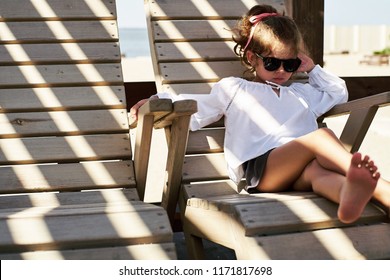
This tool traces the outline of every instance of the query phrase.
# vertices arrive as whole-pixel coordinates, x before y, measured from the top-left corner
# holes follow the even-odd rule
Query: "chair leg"
[[[189,259],[196,260],[201,260],[205,259],[204,249],[203,242],[202,238],[199,237],[192,234],[190,227],[192,226],[187,223],[186,210],[186,199],[183,193],[182,189],[180,193],[179,203],[182,225],[182,227],[185,239],[187,251],[188,253]]]
[[[189,233],[186,233],[186,229],[184,232],[188,254],[190,259],[195,260],[204,260],[205,258],[203,242],[202,238],[196,236]]]
[[[237,222],[238,221],[231,220],[231,228],[236,241],[234,249],[236,256],[237,260],[260,259],[269,259],[268,255],[263,250],[260,244],[257,243],[256,239],[249,236],[246,236],[245,231],[241,223]]]

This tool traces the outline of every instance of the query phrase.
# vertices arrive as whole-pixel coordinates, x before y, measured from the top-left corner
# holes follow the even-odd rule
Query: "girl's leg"
[[[367,155],[362,159],[361,153],[356,153],[352,156],[351,165],[346,175],[346,180],[341,189],[339,204],[338,215],[341,220],[345,222],[352,222],[359,218],[364,209],[365,206],[373,196],[380,175],[377,171],[377,168],[372,161],[370,161]]]
[[[368,177],[373,176],[369,169],[365,169],[356,168],[354,164],[359,161],[357,156],[353,161],[352,155],[346,151],[337,138],[329,129],[320,129],[319,130],[299,138],[286,144],[274,150],[270,153],[264,175],[258,186],[258,189],[265,192],[281,191],[286,190],[289,186],[294,185],[295,189],[305,190],[311,188],[312,184],[315,191],[325,196],[333,201],[341,203],[339,215],[342,220],[349,222],[358,216],[371,196],[376,184],[377,178],[372,185],[369,180],[364,181],[364,184],[360,184],[360,180],[355,178],[366,177],[368,171]],[[347,206],[352,199],[352,194],[357,194],[358,197],[366,197],[357,204],[356,210],[352,211],[358,215],[345,213],[344,209],[351,209]],[[368,164],[368,159],[364,160],[360,160],[361,164]],[[390,190],[390,187],[387,182],[387,189]],[[352,191],[356,184],[357,189]],[[311,163],[315,159],[315,164]],[[345,192],[341,190],[345,187]],[[363,190],[356,192],[359,189]]]
[[[277,192],[286,190],[297,181],[296,187],[302,189],[306,189],[310,188],[310,183],[303,180],[298,180],[308,164],[316,159],[323,168],[328,169],[340,174],[345,175],[349,167],[351,159],[351,154],[346,151],[338,139],[331,130],[322,128],[292,141],[275,149],[270,153],[263,176],[258,186],[259,190],[265,192]]]
[[[303,181],[310,182],[314,192],[327,198],[335,202],[339,203],[338,216],[340,220],[346,223],[352,222],[359,218],[365,206],[371,198],[375,189],[380,174],[376,172],[377,168],[374,164],[367,156],[362,159],[361,153],[356,153],[352,156],[350,168],[345,176],[323,168],[315,159],[305,169],[299,181]]]

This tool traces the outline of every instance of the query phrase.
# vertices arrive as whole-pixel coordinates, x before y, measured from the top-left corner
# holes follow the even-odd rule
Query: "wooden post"
[[[167,162],[166,169],[167,173],[166,182],[164,188],[161,206],[167,211],[172,227],[173,225],[181,186],[182,176],[182,172],[186,151],[190,121],[191,115],[197,112],[197,102],[193,100],[182,100],[174,102],[172,117],[172,122],[169,143]],[[161,124],[165,126],[163,121]],[[169,115],[167,119],[171,118]]]
[[[292,16],[302,33],[303,37],[311,56],[316,64],[323,66],[323,56],[324,34],[324,0],[285,0],[285,4],[289,15]]]

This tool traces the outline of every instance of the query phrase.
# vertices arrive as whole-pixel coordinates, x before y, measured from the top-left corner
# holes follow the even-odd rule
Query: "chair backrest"
[[[234,43],[232,36],[232,29],[240,17],[256,4],[268,4],[273,6],[281,13],[287,14],[291,12],[289,1],[277,0],[253,0],[230,1],[228,6],[224,0],[202,1],[167,1],[158,0],[144,2],[146,11],[153,65],[156,79],[156,87],[159,92],[188,93],[209,93],[213,85],[222,78],[229,76],[243,76],[246,69],[233,51]],[[212,128],[189,133],[187,150],[183,168],[183,182],[226,179],[228,178],[225,161],[223,155],[224,129],[222,122],[217,122]],[[158,175],[153,182],[153,186],[164,183],[163,175]],[[158,158],[162,153],[160,148],[158,155],[152,154],[152,158]],[[158,174],[164,174],[164,170]]]
[[[39,258],[50,259],[173,259],[177,258],[170,225],[165,211],[160,207],[139,201],[138,182],[144,180],[146,165],[134,160],[130,146],[129,127],[122,73],[116,16],[115,0],[0,0],[0,247],[1,259]],[[149,105],[144,113],[151,121],[140,120],[142,131],[147,137],[153,126],[154,114],[160,117],[172,111],[172,102],[157,101]],[[143,160],[147,158],[147,138],[144,142],[141,135],[137,135],[137,147],[134,158]]]
[[[62,1],[1,0],[0,5],[0,180],[0,193],[4,194],[45,191],[71,191],[102,188],[113,188],[134,186],[134,176],[132,171],[126,105],[119,51],[115,1]]]
[[[148,19],[150,42],[156,80],[156,84],[158,92],[191,93],[209,93],[213,84],[223,77],[232,76],[243,76],[245,69],[233,51],[232,29],[240,17],[256,4],[268,4],[273,6],[281,13],[287,13],[285,4],[283,0],[252,0],[232,1],[227,6],[224,0],[204,1],[192,1],[188,0],[178,1],[157,1],[149,1],[146,6]]]
[[[327,248],[322,241],[318,242],[317,233],[323,234],[316,230],[315,235],[307,229],[321,229],[329,226],[334,229],[325,229],[324,234],[330,233],[340,244],[360,244],[360,236],[367,236],[362,232],[368,230],[373,234],[379,232],[379,227],[388,228],[387,225],[375,225],[369,228],[360,227],[352,228],[353,234],[347,233],[340,238],[341,229],[335,228],[340,226],[335,209],[334,204],[310,194],[294,202],[300,207],[291,207],[280,198],[272,197],[281,207],[270,207],[263,197],[253,196],[237,195],[237,186],[229,179],[223,153],[224,128],[222,123],[194,132],[190,132],[183,166],[170,173],[179,173],[180,180],[169,178],[167,182],[167,189],[181,189],[180,206],[184,231],[188,240],[188,248],[192,248],[193,256],[202,257],[200,250],[201,238],[207,239],[224,246],[237,249],[242,253],[241,257],[248,258],[259,248],[259,253],[256,258],[262,257],[272,251],[277,251],[285,258],[285,247],[274,250],[283,238],[290,240],[292,234],[301,239],[306,250],[288,250],[288,252],[303,252],[303,258],[310,251],[320,252],[322,258],[330,258]],[[248,0],[228,1],[223,0],[197,1],[151,0],[146,2],[152,54],[158,91],[169,91],[177,94],[184,93],[208,93],[215,82],[229,75],[242,76],[244,69],[232,50],[233,44],[230,31],[237,19],[256,3],[261,4],[267,3],[292,16],[303,15],[298,21],[308,29],[313,26],[309,24],[313,19],[321,23],[320,9],[313,9],[313,6],[320,7],[323,1],[308,1],[304,0],[294,1],[252,1]],[[274,215],[259,215],[266,208],[279,209],[274,212],[280,216],[279,208],[289,215],[285,226],[278,222],[279,233],[274,224]],[[299,211],[314,204],[316,211],[320,209],[321,215],[315,215],[319,222],[315,227],[308,219],[303,218]],[[386,217],[370,205],[362,217],[372,221],[384,221]],[[371,243],[368,247],[372,248],[374,258],[383,257],[379,246]],[[321,46],[323,33],[319,32],[310,39],[321,38],[317,42]],[[330,223],[324,223],[322,212],[328,215]],[[313,243],[322,249],[312,251]],[[170,151],[180,149],[172,144]],[[267,223],[272,224],[267,233]],[[168,212],[172,219],[173,209]],[[357,252],[353,245],[351,252]],[[268,256],[277,258],[271,252]],[[348,251],[344,256],[351,256]],[[308,243],[309,238],[315,241]],[[322,62],[315,58],[316,63]]]

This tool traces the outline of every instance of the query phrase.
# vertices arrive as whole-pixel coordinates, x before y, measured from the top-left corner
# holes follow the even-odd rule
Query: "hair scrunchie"
[[[276,13],[261,13],[263,14],[255,15],[250,17],[249,20],[252,24],[250,35],[248,40],[243,50],[245,53],[245,51],[247,48],[253,37],[255,28],[259,22],[268,17],[274,16],[278,16],[280,14]]]

